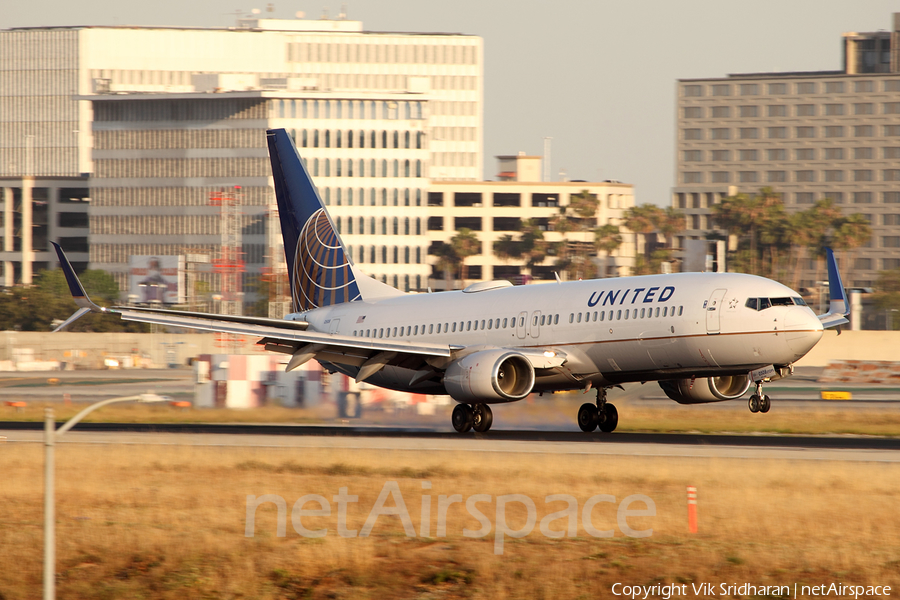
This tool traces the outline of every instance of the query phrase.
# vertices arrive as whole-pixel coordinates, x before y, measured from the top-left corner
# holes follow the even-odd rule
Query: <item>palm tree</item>
[[[506,234],[493,243],[493,250],[495,255],[504,262],[507,262],[514,259],[518,259],[522,257],[523,249],[523,245],[522,241],[515,240],[512,235]]]
[[[595,239],[594,244],[596,249],[604,253],[603,271],[602,276],[606,277],[608,270],[608,261],[609,255],[620,247],[623,241],[618,225],[606,224],[595,229],[594,232]]]
[[[460,228],[455,236],[451,237],[450,244],[456,255],[459,259],[461,267],[461,277],[464,286],[467,278],[467,266],[465,262],[467,258],[476,255],[481,254],[482,248],[481,240],[468,228]]]
[[[451,274],[456,272],[461,262],[453,247],[449,244],[439,242],[429,249],[430,254],[437,257],[436,266],[444,272],[445,282],[445,289],[448,290],[452,289],[452,279]]]
[[[522,255],[526,261],[526,266],[529,271],[529,275],[533,275],[533,270],[535,266],[544,261],[547,254],[547,244],[545,240],[543,231],[535,220],[529,219],[522,223],[521,237],[522,251]]]
[[[624,219],[624,225],[635,234],[635,241],[636,263],[638,253],[639,243],[638,245],[639,236],[644,236],[645,245],[644,249],[645,261],[639,265],[637,270],[641,273],[647,270],[647,263],[649,262],[650,248],[648,237],[656,228],[655,224],[658,220],[658,214],[662,211],[659,207],[649,204],[643,204],[643,205],[631,207],[625,212]]]
[[[853,269],[852,261],[856,249],[866,243],[871,239],[872,231],[868,220],[857,212],[842,219],[836,224],[834,234],[832,238],[832,243],[835,248],[842,250],[845,256],[844,269]]]

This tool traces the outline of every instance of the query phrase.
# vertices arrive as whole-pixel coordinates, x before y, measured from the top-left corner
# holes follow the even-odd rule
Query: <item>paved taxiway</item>
[[[303,448],[425,452],[531,453],[542,454],[690,458],[728,458],[774,460],[820,460],[854,462],[900,462],[900,439],[858,436],[808,436],[623,433],[589,435],[581,433],[537,431],[493,431],[487,434],[460,435],[450,432],[434,430],[366,427],[304,426],[192,425],[176,426],[114,424],[87,424],[92,430],[71,431],[57,442],[68,444],[98,444],[282,448],[286,450]],[[17,425],[0,423],[0,436],[6,436],[9,444],[41,443],[42,432],[33,427],[40,424]]]

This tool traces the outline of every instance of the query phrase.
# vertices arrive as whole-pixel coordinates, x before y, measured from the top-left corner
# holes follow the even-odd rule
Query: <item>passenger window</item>
[[[663,307],[663,317],[666,317],[668,312],[668,307]]]
[[[605,311],[600,311],[599,314],[599,319],[601,322],[604,321],[605,313]]]
[[[430,324],[429,327],[429,334],[433,334],[434,332],[434,324]],[[438,326],[439,328],[439,325]]]
[[[523,316],[519,318],[519,325],[520,327],[524,327],[525,318]]]
[[[569,321],[570,323],[574,323],[574,314],[572,313],[570,313],[570,317]]]
[[[419,326],[417,324],[414,329],[414,335],[418,335],[419,330]]]
[[[679,306],[678,315],[678,316],[682,316],[683,312],[683,306]]]
[[[383,328],[380,328],[379,330],[379,334],[378,336],[379,338],[383,338],[383,332],[384,332]]]
[[[660,309],[661,308],[657,307],[655,309],[655,316],[657,319],[660,315]]]
[[[478,322],[477,319],[474,323],[474,328],[473,328],[476,332],[478,329]]]
[[[545,325],[545,316],[543,315],[542,314],[540,320],[540,324],[541,326]]]
[[[621,320],[622,312],[621,310],[618,310],[616,316],[616,320]]]
[[[554,314],[554,325],[558,324],[559,316],[557,313],[555,316]]]
[[[503,328],[507,328],[508,321],[507,318],[504,318],[503,321],[502,326],[503,324]]]
[[[489,330],[493,329],[493,320],[488,320],[487,324]]]
[[[641,318],[643,318],[645,317],[645,313],[646,309],[645,308],[641,308],[641,312],[640,314]]]
[[[485,327],[485,320],[482,320],[481,323],[481,329],[483,330]]]
[[[625,320],[627,320],[629,319],[629,315],[630,311],[626,309],[624,314]]]
[[[457,326],[456,322],[453,323],[452,332],[456,333]]]
[[[595,321],[595,323],[598,319],[598,312],[596,311],[594,311],[593,316],[593,321]]]
[[[577,323],[581,323],[582,318],[582,314],[580,313],[578,313],[577,318]]]
[[[638,318],[638,311],[639,310],[635,309],[633,311],[633,318],[636,319]]]
[[[495,328],[499,329],[500,327],[500,318],[497,318],[495,321]]]

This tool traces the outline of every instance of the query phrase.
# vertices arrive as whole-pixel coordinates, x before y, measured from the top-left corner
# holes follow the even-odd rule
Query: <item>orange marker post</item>
[[[698,530],[697,519],[697,487],[689,486],[687,487],[688,507],[688,519],[689,533],[696,534]]]

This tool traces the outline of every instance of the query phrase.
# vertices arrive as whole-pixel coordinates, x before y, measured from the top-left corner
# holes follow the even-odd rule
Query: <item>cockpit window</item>
[[[761,311],[774,306],[791,306],[795,305],[802,306],[806,306],[805,301],[799,297],[778,297],[776,298],[748,298],[745,304],[745,306],[754,310]]]

